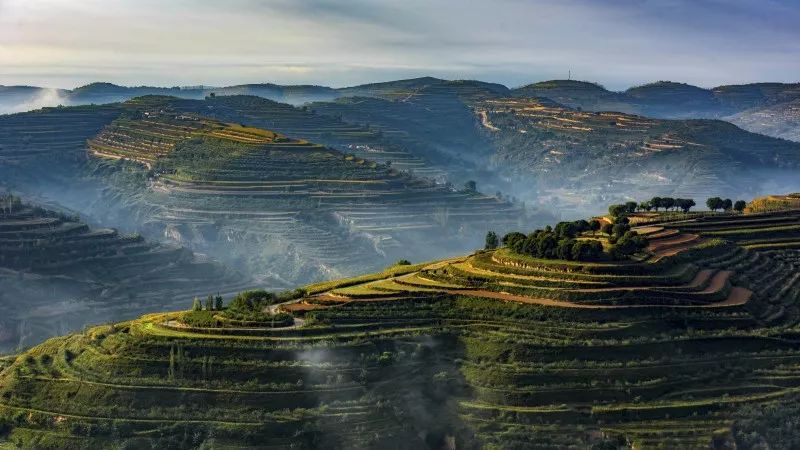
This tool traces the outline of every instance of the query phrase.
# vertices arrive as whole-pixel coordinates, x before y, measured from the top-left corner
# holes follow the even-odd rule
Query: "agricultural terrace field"
[[[115,445],[164,448],[426,448],[557,449],[612,445],[641,448],[780,448],[793,437],[779,425],[792,423],[792,405],[800,392],[798,250],[784,248],[752,249],[712,234],[728,227],[749,227],[753,221],[783,221],[785,214],[718,215],[650,225],[640,230],[649,237],[650,246],[640,257],[626,261],[589,263],[533,259],[501,249],[431,263],[392,266],[383,273],[306,287],[307,295],[269,308],[295,315],[294,323],[280,329],[258,324],[200,327],[183,324],[183,313],[162,313],[50,340],[8,362],[0,374],[0,407],[10,443],[34,448],[95,448]]]
[[[231,292],[248,286],[244,278],[183,248],[149,243],[140,236],[122,234],[114,229],[90,227],[76,218],[27,204],[9,196],[0,196],[0,299],[5,311],[0,325],[0,351],[5,352],[37,343],[48,337],[78,329],[87,324],[95,324],[122,317],[135,317],[153,309],[172,309],[185,306],[193,295],[206,295],[210,292]]]
[[[800,209],[800,193],[793,193],[795,194],[781,195],[773,195],[757,198],[750,202],[747,207],[746,212],[752,213],[757,212],[761,212],[780,211],[790,209]]]
[[[193,111],[199,114],[230,122],[243,123],[275,131],[296,138],[304,139],[334,148],[342,152],[383,164],[390,163],[394,169],[413,172],[415,175],[434,178],[441,177],[451,169],[438,165],[430,158],[436,156],[426,153],[426,146],[417,139],[404,134],[394,134],[368,124],[347,122],[334,115],[321,114],[308,107],[296,107],[254,96],[220,96],[203,101],[173,100],[175,107],[185,111]]]
[[[740,196],[753,195],[741,186],[757,186],[767,180],[757,178],[752,170],[757,167],[783,169],[797,167],[800,162],[797,144],[746,132],[725,122],[708,120],[663,120],[615,112],[587,112],[568,108],[550,100],[538,98],[499,98],[471,103],[485,133],[495,146],[494,163],[519,177],[535,175],[545,190],[570,188],[587,200],[611,192],[636,192],[643,196],[669,194],[680,198],[701,198],[706,192],[726,192]]]
[[[300,283],[364,273],[403,258],[431,259],[468,250],[485,232],[487,226],[500,231],[517,227],[528,219],[521,205],[472,191],[460,190],[409,174],[398,167],[358,156],[357,152],[343,152],[297,137],[301,135],[356,143],[361,135],[370,142],[381,134],[334,118],[254,97],[208,98],[203,101],[149,96],[110,106],[50,109],[0,118],[0,154],[20,159],[19,165],[0,165],[0,172],[20,193],[66,205],[102,223],[142,232],[147,237],[167,238],[193,250],[208,254],[271,285]],[[34,139],[25,126],[38,120],[46,124],[48,137],[62,132],[83,137],[69,146],[70,164],[49,165],[52,157],[60,155],[61,147],[34,140],[35,155],[22,159],[22,148],[16,143]],[[241,124],[274,124],[291,135]],[[75,124],[75,130],[61,130],[59,123]],[[84,126],[94,112],[100,115]]]

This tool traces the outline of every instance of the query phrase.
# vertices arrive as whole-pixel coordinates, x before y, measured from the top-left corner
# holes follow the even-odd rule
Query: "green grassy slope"
[[[187,326],[181,313],[156,314],[48,341],[6,363],[0,374],[0,409],[11,443],[34,448],[92,448],[126,445],[130,447],[187,448],[583,448],[611,442],[641,448],[707,448],[735,442],[743,449],[779,436],[764,428],[798,393],[796,329],[800,316],[796,250],[783,248],[764,251],[711,237],[728,229],[755,229],[765,238],[788,217],[800,224],[797,212],[754,215],[701,215],[684,222],[651,223],[639,230],[650,237],[649,257],[636,261],[581,263],[523,258],[503,250],[413,266],[396,266],[381,274],[308,287],[308,296],[276,306],[296,316],[293,326],[272,329],[268,324]]]

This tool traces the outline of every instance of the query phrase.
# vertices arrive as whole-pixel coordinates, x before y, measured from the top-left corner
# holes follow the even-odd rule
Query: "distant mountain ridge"
[[[736,85],[725,85],[707,89],[680,82],[660,81],[632,87],[622,92],[611,91],[596,83],[573,80],[556,80],[542,81],[511,89],[501,84],[469,80],[447,80],[431,77],[407,79],[372,83],[340,88],[317,85],[282,85],[271,83],[244,84],[221,87],[193,86],[188,87],[122,86],[105,82],[95,82],[71,90],[43,88],[32,86],[0,86],[0,114],[27,111],[45,106],[114,103],[145,95],[167,95],[187,99],[202,99],[208,96],[253,95],[280,102],[298,105],[313,102],[326,102],[347,97],[370,97],[396,101],[438,90],[446,90],[458,85],[470,85],[498,97],[540,97],[550,99],[569,107],[592,111],[611,111],[642,115],[655,118],[711,118],[727,120],[750,131],[788,139],[797,140],[799,116],[795,109],[782,106],[800,98],[800,83],[783,83],[767,82]]]

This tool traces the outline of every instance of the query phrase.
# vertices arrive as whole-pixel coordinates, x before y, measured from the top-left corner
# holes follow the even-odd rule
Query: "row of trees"
[[[706,205],[710,210],[715,211],[721,209],[725,211],[729,211],[734,210],[741,213],[746,208],[747,204],[744,200],[738,200],[734,202],[730,199],[723,199],[719,197],[713,197],[706,200]]]
[[[193,311],[203,311],[201,310],[211,311],[215,310],[220,311],[224,309],[223,298],[218,293],[215,297],[209,294],[205,301],[205,306],[198,297],[194,297],[192,308]]]
[[[661,208],[668,210],[680,210],[685,213],[689,212],[692,207],[696,206],[696,202],[692,199],[675,198],[667,197],[654,197],[648,201],[638,203],[633,201],[630,201],[623,204],[616,204],[610,205],[608,209],[609,213],[612,217],[617,217],[626,214],[631,214],[640,211],[657,211]]]
[[[627,214],[631,214],[640,211],[658,211],[662,208],[666,211],[672,210],[675,211],[679,210],[687,214],[693,207],[697,206],[696,202],[692,199],[675,198],[667,197],[654,197],[648,201],[638,203],[633,201],[630,201],[623,204],[614,204],[609,206],[608,211],[612,217],[618,217]],[[742,212],[747,205],[745,201],[741,200],[734,202],[730,199],[723,199],[719,197],[713,197],[706,200],[706,205],[711,211],[721,210]]]

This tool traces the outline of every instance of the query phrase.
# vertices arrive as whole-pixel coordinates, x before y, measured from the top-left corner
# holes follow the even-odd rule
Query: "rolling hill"
[[[384,95],[380,98],[348,98],[307,105],[314,111],[379,130],[386,136],[409,136],[435,150],[424,155],[429,161],[460,161],[446,166],[472,168],[473,177],[490,191],[499,190],[545,209],[561,211],[565,215],[578,217],[587,211],[598,212],[606,202],[624,198],[626,192],[640,192],[644,195],[692,196],[715,191],[750,197],[776,190],[796,190],[799,186],[793,180],[800,150],[797,144],[749,133],[720,120],[663,120],[622,113],[593,113],[563,106],[568,90],[583,99],[605,98],[603,106],[621,105],[620,94],[609,92],[594,84],[578,82],[538,84],[539,91],[526,91],[525,95],[540,95],[534,98],[524,97],[521,90],[508,92],[491,84],[440,82],[420,86],[399,96]],[[541,97],[543,90],[556,92],[555,102]],[[656,94],[643,89],[637,95],[650,98]],[[408,146],[415,153],[422,147]]]
[[[668,194],[690,198],[708,192],[726,192],[743,198],[762,194],[765,187],[783,177],[789,185],[800,162],[800,144],[749,133],[723,121],[713,120],[665,120],[612,112],[593,113],[566,108],[547,99],[491,99],[473,104],[476,112],[482,119],[483,130],[495,144],[493,163],[503,172],[517,175],[520,180],[537,180],[540,198],[552,196],[565,203],[593,202],[603,204],[604,196],[631,191],[643,196]]]
[[[756,107],[742,111],[726,118],[729,121],[747,130],[763,134],[793,141],[800,142],[800,98],[768,106],[760,107]]]
[[[0,117],[0,157],[9,162],[0,167],[7,176],[3,181],[21,193],[58,202],[102,223],[140,231],[151,238],[165,238],[213,256],[251,275],[288,284],[360,272],[414,255],[429,258],[462,251],[484,235],[487,226],[506,229],[525,219],[521,206],[472,191],[458,190],[413,176],[389,166],[272,131],[225,122],[194,113],[228,101],[190,102],[150,95],[119,104],[57,108]],[[304,113],[287,105],[278,106],[301,116],[286,115],[280,122],[284,127],[297,127],[305,133],[330,132],[332,136],[359,135],[358,127]]]
[[[45,338],[87,325],[101,323],[124,317],[134,317],[153,309],[169,309],[185,307],[193,296],[220,292],[229,292],[249,286],[245,278],[209,260],[180,247],[150,243],[137,235],[126,235],[109,228],[93,228],[73,217],[22,202],[17,198],[5,195],[0,198],[0,289],[0,301],[5,311],[0,327],[0,351],[7,351],[41,342]]]
[[[797,102],[800,97],[800,84],[760,83],[720,86],[710,90],[682,83],[661,81],[631,88],[623,92],[613,92],[593,83],[570,80],[554,80],[527,85],[511,91],[514,96],[522,98],[544,97],[567,106],[595,112],[610,111],[642,115],[654,118],[681,119],[725,119],[749,131],[797,141],[798,125]]]
[[[636,214],[634,230],[649,239],[647,248],[623,260],[573,261],[533,258],[505,248],[430,263],[395,265],[380,273],[306,286],[295,299],[283,300],[257,291],[237,296],[223,309],[155,314],[50,340],[22,354],[5,359],[0,374],[0,410],[10,443],[34,448],[97,448],[115,443],[137,448],[484,448],[503,449],[536,448],[782,448],[793,441],[791,422],[796,419],[798,349],[800,216],[796,209],[756,214]],[[592,232],[579,238],[607,240],[603,233]]]

